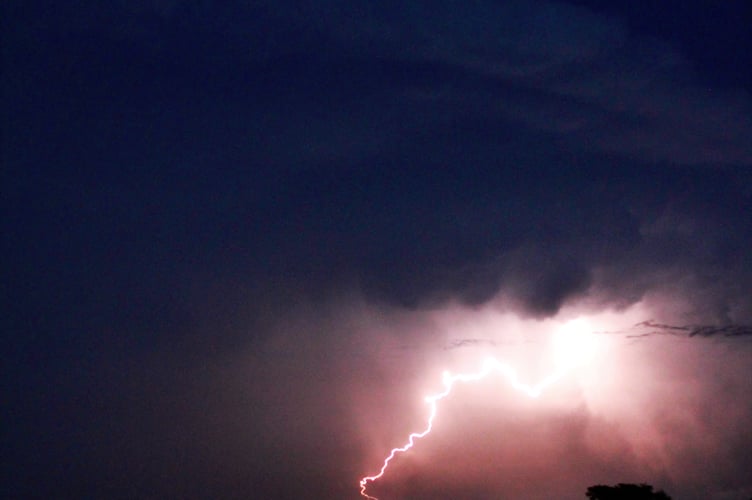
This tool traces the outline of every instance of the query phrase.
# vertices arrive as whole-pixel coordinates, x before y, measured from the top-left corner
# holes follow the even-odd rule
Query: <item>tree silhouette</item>
[[[587,498],[591,500],[672,500],[663,490],[653,491],[653,486],[646,484],[630,484],[620,483],[615,486],[596,485],[588,487],[586,494]]]

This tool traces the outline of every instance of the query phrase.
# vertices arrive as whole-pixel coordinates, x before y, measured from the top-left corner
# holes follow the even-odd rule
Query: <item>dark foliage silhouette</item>
[[[646,484],[628,484],[620,483],[615,486],[596,485],[588,487],[586,494],[587,498],[591,500],[672,500],[663,490],[654,491],[653,486]]]

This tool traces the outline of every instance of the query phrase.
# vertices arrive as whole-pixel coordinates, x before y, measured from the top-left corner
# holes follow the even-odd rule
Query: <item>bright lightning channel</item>
[[[415,432],[410,434],[406,443],[402,447],[393,448],[389,454],[384,460],[379,472],[373,475],[363,477],[359,483],[361,496],[370,500],[377,500],[379,498],[369,495],[366,491],[369,482],[373,482],[384,476],[389,465],[396,455],[410,450],[415,444],[416,440],[427,436],[432,430],[438,407],[438,402],[450,395],[455,385],[459,382],[465,383],[479,381],[494,373],[498,373],[506,379],[512,388],[532,398],[536,398],[548,387],[563,377],[576,365],[584,360],[581,348],[579,354],[575,353],[577,349],[572,350],[572,343],[582,348],[586,347],[587,342],[583,342],[584,337],[573,332],[575,326],[580,324],[569,324],[570,328],[557,338],[558,342],[559,353],[563,355],[558,361],[558,368],[536,384],[531,385],[520,382],[516,370],[511,366],[494,358],[488,358],[484,361],[480,370],[474,373],[452,374],[447,371],[443,371],[442,378],[444,388],[441,392],[425,397],[425,401],[430,408],[426,426],[421,432]],[[568,343],[570,349],[560,349]],[[571,342],[561,341],[565,339]]]

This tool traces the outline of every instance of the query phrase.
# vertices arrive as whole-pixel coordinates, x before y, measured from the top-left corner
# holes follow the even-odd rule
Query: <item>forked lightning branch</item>
[[[378,473],[361,478],[359,483],[361,497],[372,500],[379,499],[367,493],[368,485],[382,478],[386,473],[393,459],[398,455],[406,452],[415,446],[417,440],[423,438],[431,433],[438,411],[440,401],[448,397],[458,383],[478,382],[492,375],[502,376],[513,389],[531,398],[535,398],[542,394],[546,389],[566,375],[569,371],[592,355],[592,343],[588,341],[590,336],[585,328],[584,320],[577,320],[568,323],[554,338],[554,347],[556,354],[556,367],[550,374],[535,384],[526,384],[520,381],[516,370],[510,365],[495,358],[486,358],[477,372],[455,374],[445,371],[442,376],[443,390],[435,394],[425,397],[425,401],[429,406],[427,422],[422,431],[411,433],[404,445],[392,449],[384,460]]]

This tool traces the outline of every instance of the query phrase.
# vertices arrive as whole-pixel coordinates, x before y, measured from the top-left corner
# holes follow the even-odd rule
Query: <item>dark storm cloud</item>
[[[693,82],[691,64],[685,56],[659,40],[631,36],[620,22],[565,3],[491,2],[478,1],[463,4],[426,2],[413,2],[409,6],[382,4],[376,7],[354,1],[340,4],[330,11],[317,2],[303,5],[297,12],[317,28],[382,55],[415,61],[438,61],[495,77],[533,92],[524,99],[488,99],[487,106],[498,106],[501,112],[535,129],[553,132],[578,145],[652,161],[749,164],[752,160],[752,148],[748,139],[752,133],[752,105],[748,94],[736,92],[717,92]]]
[[[157,261],[178,250],[207,273],[260,275],[253,279],[295,281],[310,290],[360,286],[373,296],[406,305],[435,305],[455,296],[476,305],[500,293],[510,296],[532,315],[553,315],[566,301],[594,294],[612,303],[629,304],[652,290],[676,292],[705,309],[699,313],[733,323],[751,315],[748,293],[751,272],[745,249],[751,243],[749,179],[736,171],[752,164],[749,93],[741,89],[707,88],[697,83],[688,57],[662,41],[633,34],[618,20],[563,3],[479,2],[465,3],[261,2],[219,5],[189,2],[140,2],[79,10],[63,6],[30,22],[44,44],[54,42],[68,66],[56,61],[49,69],[66,89],[65,98],[41,91],[39,102],[51,104],[52,120],[40,133],[65,142],[58,157],[79,166],[48,181],[52,195],[94,213],[106,208],[119,222],[114,238],[141,231],[143,217],[150,217],[153,235],[143,235],[143,256]],[[9,80],[21,93],[32,71],[21,61]],[[54,110],[84,125],[72,133],[56,121]],[[15,134],[9,142],[32,158],[37,153]],[[147,244],[159,233],[168,253]],[[103,162],[113,165],[107,174],[90,176]],[[28,39],[18,45],[33,53]],[[34,175],[21,186],[40,182]],[[209,174],[219,164],[225,173]]]
[[[590,307],[627,306],[642,299],[667,304],[667,313],[650,331],[676,331],[658,325],[740,325],[752,319],[752,181],[752,132],[749,89],[705,86],[682,48],[634,33],[624,22],[560,2],[212,2],[170,0],[103,3],[9,2],[3,30],[3,258],[4,330],[12,333],[4,386],[8,386],[10,441],[18,496],[176,497],[228,497],[237,496],[346,498],[353,490],[375,427],[391,444],[395,429],[384,430],[386,407],[409,400],[423,388],[401,386],[429,365],[412,346],[437,335],[429,320],[390,319],[459,301],[477,307],[498,297],[519,315],[548,316],[579,300]],[[743,326],[718,326],[677,331],[683,335],[748,335]],[[383,310],[343,313],[361,292]],[[449,347],[496,347],[479,337],[469,337]],[[368,425],[367,437],[352,423],[357,412]]]
[[[676,335],[693,337],[698,336],[704,337],[717,336],[734,337],[752,335],[752,327],[744,325],[674,325],[659,323],[652,321],[646,321],[635,325],[635,329],[644,329],[650,331],[643,334],[636,334],[639,336],[648,336],[656,334]]]
[[[752,278],[744,247],[750,244],[749,185],[733,171],[752,164],[752,100],[743,89],[708,88],[700,84],[686,55],[666,42],[633,34],[621,21],[563,3],[489,2],[457,3],[259,2],[218,7],[185,2],[122,4],[135,23],[121,34],[158,53],[174,51],[176,41],[154,19],[199,37],[220,36],[227,50],[197,43],[197,56],[220,65],[215,78],[228,79],[227,65],[246,66],[250,77],[231,86],[237,115],[226,127],[232,138],[220,143],[236,152],[228,159],[250,168],[283,172],[271,186],[256,177],[246,184],[262,185],[251,203],[244,189],[219,194],[230,203],[243,207],[251,230],[265,232],[265,242],[242,241],[264,260],[283,260],[272,272],[297,276],[313,286],[330,281],[333,267],[343,282],[356,281],[377,296],[408,305],[433,304],[455,295],[470,303],[482,303],[501,291],[517,298],[532,315],[553,315],[564,302],[594,291],[617,302],[631,303],[652,289],[677,291],[722,321],[738,321],[751,313],[746,290]],[[202,109],[224,121],[228,110]],[[198,152],[220,146],[210,139]],[[688,170],[697,163],[715,170]]]
[[[109,7],[91,5],[89,9],[60,7],[37,22],[63,36],[105,30],[106,36],[158,53],[168,54],[187,41],[182,36],[195,36],[198,41],[188,46],[200,60],[240,65],[304,52],[329,60],[357,56],[403,61],[409,64],[439,63],[489,77],[518,89],[513,99],[502,93],[483,97],[484,104],[534,129],[553,132],[576,145],[625,155],[647,161],[667,161],[683,164],[752,163],[752,147],[747,140],[752,133],[750,94],[740,89],[709,88],[696,76],[691,59],[664,40],[632,34],[622,21],[562,2],[507,2],[477,1],[460,4],[452,2],[382,2],[375,6],[367,2],[308,1],[203,3],[186,1],[156,2],[120,2]],[[468,92],[459,92],[458,98],[469,98]]]

